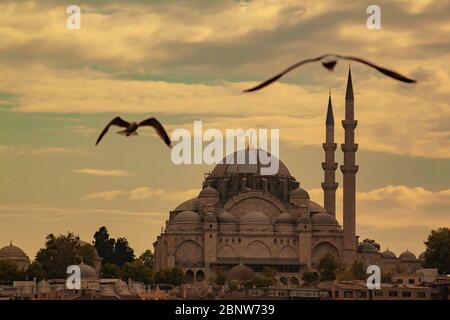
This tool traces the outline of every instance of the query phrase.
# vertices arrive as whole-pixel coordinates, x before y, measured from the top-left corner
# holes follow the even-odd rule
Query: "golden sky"
[[[423,242],[432,228],[450,225],[450,41],[449,1],[380,1],[382,28],[370,31],[366,25],[368,1],[301,1],[297,0],[209,1],[136,1],[76,1],[81,9],[81,30],[68,30],[66,7],[74,3],[62,1],[1,1],[0,6],[0,194],[0,247],[12,240],[32,257],[43,244],[46,234],[72,231],[88,242],[99,226],[106,225],[113,237],[126,236],[138,254],[150,247],[172,208],[199,192],[204,172],[213,169],[207,165],[175,166],[170,161],[170,153],[150,130],[128,141],[110,133],[98,147],[93,147],[97,134],[113,116],[120,115],[130,121],[156,115],[170,131],[179,128],[192,129],[193,120],[203,120],[205,128],[279,128],[281,140],[280,157],[316,202],[322,203],[320,184],[324,178],[320,163],[323,157],[324,122],[329,89],[332,93],[336,125],[336,141],[341,144],[345,86],[348,65],[342,61],[331,74],[316,64],[295,71],[267,89],[251,94],[241,94],[243,90],[277,72],[297,60],[329,52],[361,56],[418,80],[417,85],[405,85],[384,77],[375,71],[356,64],[352,65],[356,117],[359,122],[356,132],[358,165],[357,232],[363,238],[372,237],[398,254],[408,248],[417,254],[424,250]],[[338,148],[337,157],[341,162],[342,156]]]

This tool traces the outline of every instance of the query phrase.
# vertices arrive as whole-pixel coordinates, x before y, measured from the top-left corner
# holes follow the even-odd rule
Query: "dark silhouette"
[[[311,62],[315,62],[320,61],[324,59],[331,58],[330,60],[320,62],[328,71],[333,71],[339,59],[349,60],[357,62],[362,63],[369,66],[390,77],[402,82],[411,83],[415,83],[416,81],[412,79],[406,77],[396,72],[374,64],[366,60],[357,57],[351,56],[346,56],[335,54],[325,54],[318,57],[309,59],[303,60],[292,65],[280,73],[276,75],[256,86],[249,89],[243,91],[246,92],[251,92],[259,90],[267,86],[276,81],[289,72],[294,69],[300,66]]]
[[[143,121],[139,123],[135,122],[130,123],[124,120],[119,117],[115,117],[112,121],[111,120],[101,133],[96,142],[96,146],[100,142],[103,137],[108,131],[109,127],[113,125],[124,127],[125,129],[116,133],[128,136],[133,135],[137,135],[137,129],[142,126],[150,126],[154,128],[161,139],[163,139],[167,146],[171,147],[171,141],[165,130],[159,121],[155,118],[150,118]]]

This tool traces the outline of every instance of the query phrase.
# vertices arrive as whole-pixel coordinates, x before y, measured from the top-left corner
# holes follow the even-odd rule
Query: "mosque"
[[[228,270],[229,278],[233,275],[251,275],[269,267],[277,270],[277,278],[283,283],[298,284],[302,272],[314,267],[325,254],[332,254],[343,266],[350,266],[357,258],[366,265],[378,264],[382,271],[395,269],[411,272],[421,267],[420,261],[412,252],[406,251],[398,257],[390,251],[379,252],[375,246],[368,242],[359,243],[356,234],[356,176],[358,168],[355,162],[355,156],[358,146],[355,142],[355,129],[357,125],[354,115],[354,98],[351,71],[349,69],[345,99],[345,119],[341,121],[345,132],[345,140],[341,147],[344,154],[344,163],[340,167],[343,177],[343,226],[336,219],[336,190],[338,186],[334,176],[339,164],[335,162],[334,119],[331,96],[328,101],[325,130],[326,139],[323,145],[325,160],[322,164],[324,179],[322,187],[324,193],[323,206],[310,199],[309,194],[291,174],[285,164],[280,159],[278,173],[274,175],[261,175],[263,165],[258,161],[241,164],[219,163],[205,178],[202,189],[197,197],[183,202],[170,213],[164,229],[154,242],[155,270],[178,267],[184,271],[187,283],[200,282],[211,277],[217,268]],[[245,156],[246,161],[254,149],[240,150],[233,155],[236,159]]]

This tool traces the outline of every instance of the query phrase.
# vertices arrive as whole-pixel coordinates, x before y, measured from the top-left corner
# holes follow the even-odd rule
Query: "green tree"
[[[109,238],[109,234],[107,228],[103,225],[94,235],[94,245],[99,255],[102,259],[102,263],[104,264],[113,262],[114,252],[115,240]]]
[[[36,261],[32,262],[34,263],[31,263],[27,271],[26,272],[26,278],[29,280],[31,280],[35,278],[38,281],[45,279],[45,271],[43,267],[40,262]]]
[[[104,263],[101,270],[102,277],[107,278],[111,278],[116,279],[121,278],[121,268],[118,266],[114,264],[110,263]]]
[[[328,253],[320,259],[318,264],[317,267],[318,272],[319,270],[320,281],[326,281],[335,280],[338,267],[338,264],[335,257]]]
[[[380,244],[378,244],[375,240],[371,239],[364,239],[363,242],[368,242],[370,243],[377,248],[378,252],[379,251],[381,247]]]
[[[20,271],[15,263],[8,261],[0,261],[0,282],[5,283],[11,283],[14,281],[22,280],[23,278],[23,273]]]
[[[36,256],[36,261],[40,263],[45,273],[45,278],[49,279],[60,278],[65,278],[67,267],[70,265],[79,264],[82,259],[84,263],[94,266],[94,261],[95,253],[92,246],[85,246],[81,249],[79,238],[72,233],[68,232],[67,236],[61,234],[57,236],[50,234],[46,237],[45,247],[39,250]]]
[[[318,282],[319,276],[317,272],[309,271],[307,271],[302,274],[302,280],[304,285],[306,286],[310,286]]]
[[[139,260],[143,262],[146,266],[153,270],[154,260],[154,256],[150,249],[145,251],[139,256]]]
[[[130,278],[135,281],[140,281],[146,283],[144,284],[149,284],[153,283],[153,270],[148,267],[140,260],[136,260],[132,262],[127,262],[123,265],[122,269],[121,274],[122,279],[126,281]]]
[[[171,269],[166,269],[160,270],[156,273],[154,277],[155,281],[154,282],[158,284],[163,284],[180,285],[184,283],[184,274],[182,270],[178,268],[175,268]]]
[[[116,265],[121,266],[122,266],[127,262],[131,262],[135,259],[134,250],[130,247],[127,239],[122,237],[123,238],[118,238],[115,244],[113,257],[113,261]]]
[[[427,239],[428,240],[424,242],[426,246],[425,257],[425,261],[424,266],[430,268],[437,268],[440,274],[450,274],[450,228],[443,227],[436,230],[432,230]]]
[[[220,285],[224,285],[226,281],[226,273],[224,270],[220,269],[216,269],[214,273],[214,276],[210,278],[210,283],[213,284]]]
[[[366,269],[365,271],[364,265],[361,261],[357,260],[355,260],[351,268],[351,272],[353,277],[353,279],[359,280],[363,280],[366,279],[367,274],[366,273]]]

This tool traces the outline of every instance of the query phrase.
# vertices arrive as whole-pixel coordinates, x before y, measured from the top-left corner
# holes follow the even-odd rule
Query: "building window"
[[[383,296],[383,291],[379,290],[375,290],[375,296]]]
[[[424,292],[417,292],[417,297],[420,298],[425,298],[426,297],[426,293]]]
[[[409,291],[406,291],[402,292],[402,297],[411,297],[411,292]]]
[[[339,296],[339,291],[336,290],[334,294],[335,298],[338,298]]]
[[[403,280],[401,279],[397,279],[396,282],[398,284],[403,284]]]
[[[398,295],[397,291],[389,291],[389,296],[392,297],[397,297]]]
[[[359,297],[364,299],[367,298],[367,292],[363,291],[360,291],[359,293]]]
[[[411,284],[415,284],[415,279],[409,279],[408,283]]]
[[[344,298],[353,298],[353,291],[349,291],[348,290],[344,291]]]
[[[209,238],[212,238],[212,235],[209,235]]]
[[[211,223],[209,226],[211,230],[212,226],[213,227]]]

